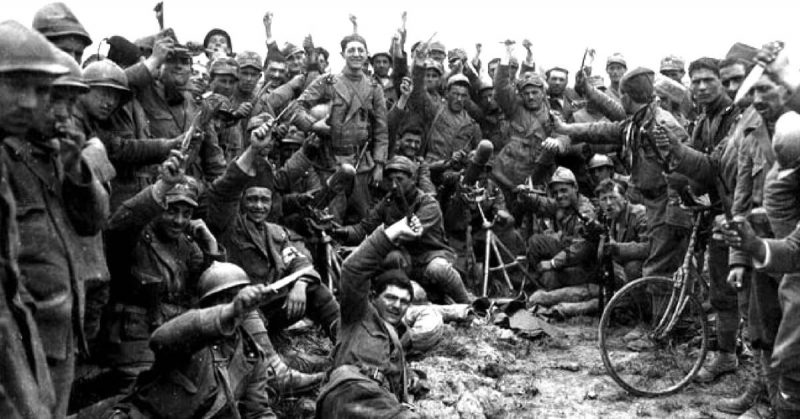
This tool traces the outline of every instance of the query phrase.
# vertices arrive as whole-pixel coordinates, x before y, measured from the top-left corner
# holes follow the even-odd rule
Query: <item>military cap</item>
[[[490,77],[486,76],[480,79],[479,91],[482,91],[488,89],[493,89],[494,86],[493,81]]]
[[[129,67],[139,62],[139,60],[142,55],[141,49],[123,37],[115,35],[107,39],[106,41],[109,45],[107,57],[123,68]]]
[[[439,72],[440,76],[444,74],[443,65],[439,62],[430,58],[429,58],[424,61],[426,62],[425,63],[424,67],[427,71],[427,69],[433,69]]]
[[[464,75],[459,73],[460,74],[455,74],[448,78],[447,83],[448,88],[453,85],[462,85],[470,89],[471,84],[468,78]]]
[[[224,74],[231,75],[238,79],[238,74],[239,66],[236,60],[226,57],[222,57],[224,58],[219,58],[213,61],[209,67],[209,73],[211,76],[216,75],[222,75]]]
[[[199,190],[196,179],[187,176],[186,181],[174,185],[166,194],[165,198],[167,205],[179,202],[184,202],[194,207],[198,206],[197,199],[198,201]]]
[[[526,74],[517,81],[516,86],[519,91],[522,91],[525,87],[529,86],[533,86],[545,89],[547,88],[547,84],[543,78],[539,74],[534,72],[531,72]]]
[[[231,38],[227,31],[219,28],[214,28],[209,31],[205,36],[203,42],[203,47],[207,48],[211,37],[216,35],[220,35],[226,38],[229,50],[233,50]]]
[[[664,96],[674,103],[681,103],[686,97],[687,88],[681,84],[668,77],[660,75],[655,75],[654,90],[660,96]]]
[[[558,166],[548,183],[548,187],[558,183],[565,183],[575,185],[577,185],[577,181],[575,176],[572,171],[564,167]]]
[[[239,69],[242,69],[248,67],[254,68],[260,71],[262,70],[262,59],[258,53],[251,51],[242,51],[244,52],[237,53],[235,59],[238,65]]]
[[[304,52],[304,50],[293,43],[287,42],[284,45],[283,49],[281,51],[282,56],[286,58],[288,58],[295,54],[302,52]]]
[[[435,41],[431,43],[429,47],[429,51],[439,51],[443,53],[447,52],[444,44],[438,41]]]
[[[614,164],[609,156],[602,154],[594,154],[588,163],[587,166],[588,169],[593,169],[601,167],[609,167],[614,168]]]
[[[786,171],[797,168],[800,161],[800,115],[793,111],[789,111],[780,117],[776,123],[775,128],[775,132],[772,144],[777,160],[778,166],[781,171]],[[780,172],[779,175],[784,175]]]
[[[290,144],[302,145],[305,140],[305,134],[299,129],[292,125],[289,129],[285,137],[281,139],[281,143]]]
[[[448,52],[448,61],[453,61],[454,59],[465,60],[467,57],[466,53],[463,49],[457,48],[453,49]]]
[[[89,91],[89,86],[84,82],[81,68],[71,55],[59,49],[52,45],[51,47],[58,63],[69,69],[69,73],[59,77],[53,81],[52,86],[55,87],[62,87],[78,89],[83,92]]]
[[[65,36],[75,36],[82,39],[87,46],[93,43],[88,33],[72,12],[64,3],[56,2],[44,6],[36,12],[33,22],[32,27],[49,39]]]
[[[651,96],[653,92],[654,74],[655,74],[652,70],[642,67],[637,67],[637,68],[627,72],[622,78],[620,82],[620,89],[623,93],[627,92],[638,98]]]
[[[683,71],[685,68],[685,63],[683,59],[675,55],[670,55],[663,58],[660,63],[660,71],[665,71],[674,70]]]
[[[622,54],[618,53],[613,54],[607,58],[606,67],[607,67],[612,64],[617,64],[621,65],[626,68],[627,68],[627,64],[626,60]]]
[[[51,45],[43,35],[28,28],[15,21],[8,20],[0,24],[0,73],[16,72],[21,71],[42,73],[54,76],[64,75],[70,72],[68,68],[58,63]]]
[[[216,115],[220,115],[231,114],[232,110],[232,104],[229,98],[221,94],[217,93],[211,93],[204,99],[207,104],[209,108],[214,110]]]
[[[341,50],[344,51],[348,43],[353,42],[358,42],[364,45],[365,48],[367,48],[367,44],[365,39],[360,35],[356,34],[352,34],[344,37],[340,42]]]
[[[388,52],[376,52],[370,59],[370,63],[372,63],[375,59],[375,58],[379,56],[383,56],[387,58],[391,64],[393,61],[393,60],[391,56]]]
[[[384,171],[386,172],[395,171],[403,172],[409,174],[409,176],[414,176],[417,171],[417,165],[407,157],[399,155],[393,157],[386,163]]]

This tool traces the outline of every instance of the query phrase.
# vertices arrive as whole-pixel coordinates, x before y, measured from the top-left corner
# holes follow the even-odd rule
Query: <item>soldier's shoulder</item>
[[[267,230],[270,236],[274,239],[280,241],[284,241],[288,238],[288,234],[286,228],[281,225],[269,222],[266,222]]]

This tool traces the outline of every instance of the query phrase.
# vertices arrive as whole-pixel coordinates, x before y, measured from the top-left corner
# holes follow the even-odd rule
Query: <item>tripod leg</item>
[[[483,284],[483,290],[482,297],[488,297],[488,284],[490,269],[490,250],[491,242],[490,244],[491,234],[491,230],[487,230],[485,236],[484,266],[483,273],[484,273]]]
[[[505,263],[501,254],[498,248],[497,242],[499,241],[492,231],[490,231],[489,238],[491,241],[492,248],[496,257],[497,257],[500,269],[502,270],[504,278],[510,290],[514,291],[514,288],[507,271]]]

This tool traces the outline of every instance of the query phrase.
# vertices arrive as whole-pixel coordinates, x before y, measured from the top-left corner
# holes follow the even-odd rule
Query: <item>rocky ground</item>
[[[448,325],[441,346],[423,358],[411,361],[410,366],[427,374],[431,390],[428,396],[414,403],[420,413],[429,418],[622,418],[643,417],[666,418],[733,418],[715,410],[714,405],[719,399],[737,394],[754,366],[751,360],[743,360],[743,369],[711,385],[692,384],[674,396],[651,399],[633,397],[620,388],[606,375],[597,346],[597,317],[579,317],[552,324],[549,336],[523,337],[508,329],[486,324],[477,318],[472,325]],[[282,416],[291,418],[312,417],[310,401],[282,400],[279,406]]]

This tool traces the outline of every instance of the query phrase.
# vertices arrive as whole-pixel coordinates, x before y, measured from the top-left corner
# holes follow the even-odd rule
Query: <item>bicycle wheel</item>
[[[632,282],[621,288],[606,305],[599,324],[599,343],[603,362],[611,378],[630,393],[640,396],[651,397],[675,393],[688,384],[702,366],[707,352],[709,327],[700,302],[691,294],[687,295],[687,301],[672,328],[664,333],[655,330],[663,317],[673,315],[679,305],[676,301],[670,313],[666,313],[671,298],[678,299],[677,294],[673,297],[673,280],[663,277],[646,277]],[[669,324],[668,318],[663,324]]]

